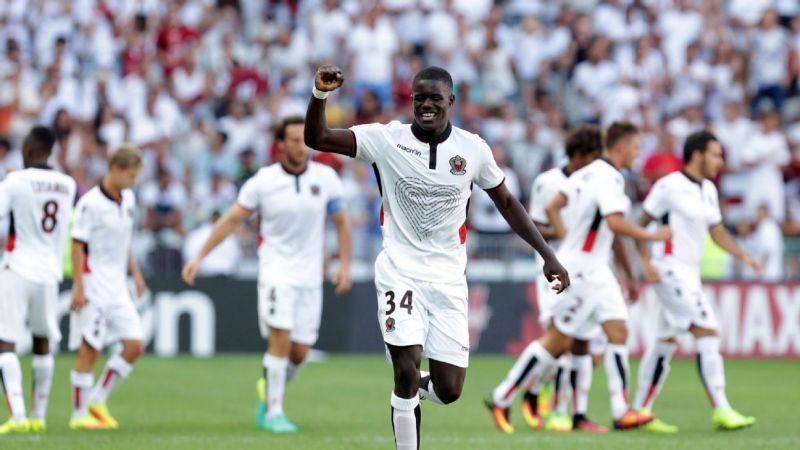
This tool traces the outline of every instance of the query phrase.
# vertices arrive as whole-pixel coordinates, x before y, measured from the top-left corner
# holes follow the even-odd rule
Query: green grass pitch
[[[49,430],[45,434],[0,436],[1,449],[247,449],[393,449],[393,441],[389,419],[390,368],[381,357],[332,356],[328,361],[309,365],[287,389],[287,414],[300,428],[300,433],[289,436],[273,436],[254,428],[255,381],[260,372],[260,355],[219,356],[212,359],[160,359],[146,356],[137,366],[131,378],[116,391],[109,406],[122,425],[117,431],[73,432],[67,428],[70,406],[69,369],[74,360],[72,356],[59,357],[48,419]],[[456,404],[445,407],[423,403],[422,447],[429,449],[517,449],[521,448],[594,449],[640,448],[645,449],[797,449],[800,433],[797,421],[800,410],[800,364],[793,360],[731,360],[726,362],[730,398],[735,408],[760,420],[754,428],[733,432],[715,432],[710,427],[710,411],[692,360],[676,360],[666,386],[655,407],[662,418],[681,427],[681,433],[670,436],[656,435],[640,431],[619,432],[601,436],[576,433],[566,435],[525,430],[517,404],[511,415],[517,430],[512,436],[497,432],[481,400],[511,365],[512,358],[499,356],[472,357],[464,394]],[[603,423],[609,424],[608,400],[603,370],[597,368],[591,396],[590,416]],[[28,377],[30,358],[23,358],[23,371]]]

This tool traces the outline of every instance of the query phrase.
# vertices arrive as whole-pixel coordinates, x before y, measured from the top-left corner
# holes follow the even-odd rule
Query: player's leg
[[[726,394],[726,382],[724,370],[724,361],[720,351],[720,339],[715,329],[692,325],[690,332],[695,336],[697,351],[697,364],[699,374],[713,408],[712,423],[718,429],[730,430],[744,428],[754,425],[756,421],[755,417],[744,416],[731,407]]]
[[[311,348],[317,341],[322,312],[322,286],[299,288],[299,296],[294,311],[294,322],[291,334],[291,346],[286,378],[287,382],[293,380],[298,374],[304,365]]]
[[[554,388],[553,391],[552,410],[546,420],[545,428],[550,431],[563,432],[572,430],[572,420],[569,416],[569,405],[574,394],[574,389],[571,383],[572,361],[573,354],[566,354],[558,358],[558,364],[553,383]],[[528,399],[523,399],[523,405],[528,404],[533,404],[533,398]],[[523,408],[523,416],[526,412]],[[541,407],[538,412],[541,412]],[[573,341],[573,348],[575,344]]]
[[[119,427],[119,422],[110,414],[107,404],[110,395],[119,384],[130,376],[135,362],[144,352],[144,342],[140,339],[121,339],[122,349],[120,353],[112,355],[108,360],[90,395],[89,404],[89,412],[109,429],[115,429]]]
[[[29,323],[33,337],[32,380],[32,390],[31,425],[32,431],[44,431],[46,427],[46,415],[52,384],[55,362],[54,357],[50,349],[50,342],[56,343],[60,342],[61,338],[57,317],[58,305],[58,286],[55,282],[37,285],[37,295],[32,299]]]
[[[25,294],[24,281],[8,269],[1,269],[0,274],[0,284],[7,293],[0,301],[0,381],[11,417],[9,421],[0,426],[0,434],[29,431],[29,424],[27,420],[22,383],[22,372],[19,360],[15,352],[15,342],[22,336],[26,317],[28,300]]]
[[[69,427],[74,430],[81,429],[101,429],[105,427],[101,422],[88,412],[91,391],[94,383],[94,378],[93,369],[99,356],[101,347],[96,342],[92,343],[88,342],[89,337],[85,336],[81,342],[76,361],[70,375],[73,394],[73,405],[71,419],[69,423]],[[88,304],[81,313],[87,312]]]
[[[257,409],[257,426],[262,429],[277,433],[297,432],[297,428],[286,416],[284,410],[284,398],[292,341],[293,326],[296,322],[295,313],[301,298],[302,290],[292,286],[262,281],[259,285],[259,325],[263,336],[268,339],[267,350],[262,359],[264,374],[263,381],[258,383],[261,401]]]
[[[512,403],[517,390],[528,383],[541,383],[551,374],[555,367],[557,357],[566,352],[570,347],[572,338],[568,335],[563,333],[554,325],[550,325],[542,338],[533,342],[527,346],[498,386],[492,391],[491,396],[486,402],[492,413],[495,424],[502,432],[511,433],[515,430],[508,420],[508,410]]]
[[[607,427],[595,423],[588,418],[588,406],[589,394],[592,383],[594,366],[593,362],[593,358],[590,352],[589,340],[583,339],[575,339],[571,348],[572,354],[572,362],[570,380],[573,387],[573,417],[571,422],[574,429],[596,433],[604,433],[608,431]]]
[[[638,413],[631,409],[628,401],[629,379],[629,353],[627,345],[628,331],[625,320],[609,320],[602,323],[604,331],[608,338],[608,344],[604,362],[605,371],[607,376],[613,422],[616,429],[627,429],[639,427],[653,420],[652,414],[646,413]]]
[[[387,345],[392,362],[394,378],[394,388],[390,398],[391,406],[391,417],[395,440],[397,450],[413,450],[419,448],[421,419],[421,409],[419,403],[420,399],[418,393],[420,385],[420,367],[422,347],[418,345],[404,346]]]
[[[292,341],[289,356],[289,364],[287,368],[286,381],[289,382],[296,378],[299,373],[304,366],[311,348],[312,346]]]

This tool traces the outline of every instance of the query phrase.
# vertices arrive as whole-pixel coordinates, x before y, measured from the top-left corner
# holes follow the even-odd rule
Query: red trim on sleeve
[[[16,235],[14,234],[10,234],[7,239],[5,249],[7,252],[11,252],[14,250],[15,246]]]

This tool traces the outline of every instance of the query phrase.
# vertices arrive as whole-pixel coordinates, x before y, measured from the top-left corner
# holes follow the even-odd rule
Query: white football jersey
[[[562,186],[568,178],[566,167],[555,167],[538,175],[534,180],[530,191],[529,210],[529,215],[533,221],[547,226],[550,222],[545,210],[547,206],[561,189]],[[556,239],[547,241],[551,248],[558,251],[561,241]],[[544,262],[540,255],[536,252],[537,266]],[[561,210],[562,221],[566,220],[565,219],[566,208]]]
[[[46,167],[33,167],[12,172],[0,183],[0,217],[9,216],[10,228],[2,267],[7,267],[25,278],[35,282],[60,282],[63,277],[63,258],[72,207],[76,191],[76,182],[69,176]]]
[[[131,246],[135,206],[135,193],[128,188],[121,192],[121,202],[115,199],[99,185],[91,189],[78,201],[71,234],[73,239],[84,242],[87,248],[87,253],[83,270],[88,300],[99,302],[114,301],[114,292],[127,291],[128,257]],[[119,297],[128,299],[128,294]]]
[[[655,243],[653,249],[653,259],[674,259],[694,269],[699,270],[709,228],[722,222],[717,189],[711,181],[707,180],[698,183],[683,172],[674,172],[659,179],[653,186],[643,204],[644,211],[652,217],[670,226],[673,236],[670,241]]]
[[[354,139],[354,156],[373,165],[382,195],[381,221],[384,251],[394,265],[404,271],[404,275],[418,280],[445,283],[464,277],[467,260],[465,246],[467,209],[473,183],[485,190],[496,188],[504,182],[504,172],[498,167],[487,144],[478,136],[450,125],[437,144],[423,142],[421,134],[415,134],[411,125],[394,121],[387,124],[368,124],[351,127]]]
[[[559,259],[565,262],[569,270],[570,266],[591,267],[608,266],[610,259],[614,234],[608,227],[604,218],[615,213],[628,214],[631,204],[624,191],[624,179],[622,173],[605,159],[599,159],[573,173],[562,186],[562,192],[567,196],[566,219],[566,234],[558,252]]]
[[[237,201],[242,207],[259,213],[261,243],[259,249],[260,276],[292,286],[308,287],[319,286],[323,279],[324,240],[326,216],[343,210],[342,185],[335,171],[328,166],[310,161],[306,170],[298,175],[287,172],[279,162],[261,169],[241,187]]]

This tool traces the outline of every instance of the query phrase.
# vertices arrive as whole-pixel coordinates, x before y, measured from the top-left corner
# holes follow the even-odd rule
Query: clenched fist
[[[315,77],[315,86],[319,91],[328,92],[336,90],[343,84],[344,78],[341,69],[336,66],[330,65],[323,65],[317,69]]]

